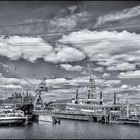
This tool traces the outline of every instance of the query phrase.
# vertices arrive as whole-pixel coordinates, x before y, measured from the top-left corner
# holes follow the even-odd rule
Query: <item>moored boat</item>
[[[20,110],[16,110],[13,108],[4,108],[2,109],[1,107],[0,114],[0,125],[4,125],[19,124],[24,124],[26,121],[26,117],[24,116],[24,112]]]
[[[76,95],[74,100],[73,98],[71,102],[67,102],[64,110],[60,110],[59,108],[54,106],[54,110],[52,112],[52,117],[56,117],[62,119],[68,119],[89,121],[100,122],[108,122],[111,120],[113,120],[125,115],[126,113],[126,104],[124,104],[116,103],[116,93],[114,93],[114,100],[110,102],[107,100],[102,98],[102,91],[100,88],[96,88],[95,82],[92,76],[89,80],[88,93],[88,97],[86,98],[79,98],[78,92],[78,88],[76,91]],[[97,93],[97,89],[99,90]]]

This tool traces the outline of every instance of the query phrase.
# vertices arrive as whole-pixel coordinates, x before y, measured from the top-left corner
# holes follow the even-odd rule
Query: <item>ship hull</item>
[[[75,120],[86,121],[90,121],[89,115],[88,117],[86,114],[77,114],[63,113],[56,113],[53,115],[51,116],[57,118],[62,119],[66,119]]]
[[[39,119],[38,117],[39,121],[49,122],[53,122],[53,120],[51,116],[46,114],[43,114],[39,115]]]
[[[24,124],[26,121],[26,117],[4,117],[0,118],[0,125],[4,125],[17,124],[17,125],[20,124]]]

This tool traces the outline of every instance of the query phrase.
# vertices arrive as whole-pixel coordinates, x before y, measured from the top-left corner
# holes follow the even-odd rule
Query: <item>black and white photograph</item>
[[[140,139],[140,1],[96,1],[78,0],[68,1],[0,1],[0,139]]]

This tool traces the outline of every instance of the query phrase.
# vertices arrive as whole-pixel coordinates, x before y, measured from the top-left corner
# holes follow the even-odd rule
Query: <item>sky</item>
[[[8,97],[12,92],[19,91],[23,91],[30,88],[32,94],[35,94],[34,91],[43,77],[46,77],[46,81],[49,91],[43,95],[45,100],[67,99],[75,97],[76,88],[79,88],[79,97],[87,97],[87,88],[89,77],[91,73],[94,77],[97,87],[103,91],[103,97],[106,98],[113,99],[113,93],[118,91],[118,101],[123,102],[129,101],[130,102],[140,102],[140,23],[140,1],[57,1],[12,1],[1,1],[0,4],[0,92],[2,97]]]

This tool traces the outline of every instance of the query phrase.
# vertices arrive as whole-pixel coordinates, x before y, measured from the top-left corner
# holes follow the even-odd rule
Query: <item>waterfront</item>
[[[14,126],[10,127],[6,126],[0,126],[0,138],[3,139],[139,139],[140,137],[140,126],[124,125],[112,124],[108,124],[94,123],[81,121],[65,120],[61,120],[61,124],[55,124],[57,125],[47,122],[34,122],[33,124],[22,126]]]

